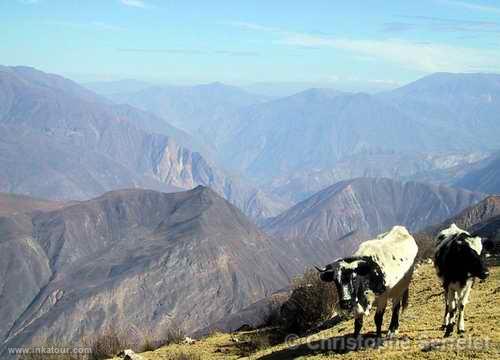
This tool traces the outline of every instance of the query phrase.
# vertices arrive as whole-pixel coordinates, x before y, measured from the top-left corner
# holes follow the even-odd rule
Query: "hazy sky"
[[[429,73],[440,71],[463,72],[500,72],[500,1],[446,0],[395,1],[275,0],[197,0],[0,0],[0,63],[7,65],[30,65],[46,71],[61,73],[82,80],[130,78],[167,82],[197,82],[220,81],[234,83],[250,83],[263,81],[280,82],[284,81],[337,82],[353,81],[385,84],[404,83]]]

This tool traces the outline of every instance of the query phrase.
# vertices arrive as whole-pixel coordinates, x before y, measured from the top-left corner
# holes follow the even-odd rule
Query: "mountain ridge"
[[[2,318],[7,320],[0,327],[1,349],[28,343],[36,340],[77,342],[83,337],[105,331],[108,326],[139,329],[159,333],[169,327],[179,326],[188,333],[207,325],[228,314],[239,310],[268,295],[287,284],[292,273],[300,269],[292,260],[236,208],[209,188],[199,186],[192,190],[174,193],[161,193],[150,190],[133,189],[113,191],[94,199],[68,205],[59,209],[31,213],[26,219],[32,225],[32,230],[26,229],[1,242],[0,264],[7,265],[9,256],[24,262],[15,267],[0,268],[2,288],[7,291],[23,284],[23,291],[12,291],[9,296],[10,301],[1,308]],[[26,267],[31,268],[36,265],[39,269],[25,272],[18,270]],[[154,329],[148,328],[151,323],[158,323]],[[28,255],[29,249],[37,249]],[[0,220],[0,227],[6,222]]]

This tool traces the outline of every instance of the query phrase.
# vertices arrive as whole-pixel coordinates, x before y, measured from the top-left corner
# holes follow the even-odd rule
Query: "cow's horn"
[[[324,268],[323,269],[318,267],[319,266],[314,265],[314,266],[318,272],[324,272],[328,269]]]

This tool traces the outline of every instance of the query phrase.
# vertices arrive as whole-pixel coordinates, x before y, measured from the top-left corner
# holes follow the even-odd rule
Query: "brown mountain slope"
[[[383,178],[360,178],[352,180],[340,182],[321,191],[268,222],[264,228],[269,234],[279,237],[285,246],[299,258],[310,264],[316,262],[325,263],[342,256],[349,255],[361,242],[385,231],[397,224],[403,225],[415,231],[440,222],[483,199],[485,195],[457,189],[411,182],[405,183]]]
[[[433,242],[434,238],[440,230],[447,227],[453,223],[457,224],[461,228],[466,229],[473,234],[494,241],[496,245],[495,253],[500,253],[500,196],[490,196],[482,201],[465,209],[455,216],[448,219],[443,222],[426,228],[416,234],[416,238],[419,244],[420,257],[430,257],[433,253]]]
[[[8,313],[10,321],[1,323],[2,348],[36,341],[53,340],[75,343],[84,337],[104,331],[108,326],[122,329],[135,328],[148,333],[158,333],[174,323],[189,333],[233,312],[237,311],[262,298],[289,282],[289,274],[298,271],[291,260],[260,231],[237,209],[208,188],[199,187],[190,191],[167,194],[143,190],[131,190],[112,192],[92,200],[78,203],[59,210],[35,214],[27,223],[32,225],[31,231],[19,232],[2,241],[0,288],[7,290],[22,282],[24,290],[11,293],[1,292],[0,297],[10,301],[0,309],[3,320]],[[24,260],[23,265],[11,262],[18,261]],[[25,273],[19,270],[29,266]]]

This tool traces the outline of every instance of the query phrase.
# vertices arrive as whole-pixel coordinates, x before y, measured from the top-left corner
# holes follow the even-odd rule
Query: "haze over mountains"
[[[213,145],[225,138],[234,123],[232,116],[237,109],[265,101],[267,97],[251,94],[239,88],[218,83],[212,83],[203,85],[191,86],[152,86],[136,92],[118,93],[107,96],[112,100],[118,103],[126,103],[151,112],[165,119],[175,126],[197,135]]]
[[[453,184],[445,170],[459,168],[481,160],[499,147],[495,134],[499,131],[499,76],[492,74],[462,74],[440,73],[426,77],[397,89],[378,94],[348,93],[325,89],[311,89],[281,98],[264,99],[233,87],[217,84],[189,87],[153,87],[139,91],[116,95],[119,100],[152,111],[161,116],[169,114],[183,122],[183,128],[191,131],[193,136],[211,143],[220,162],[223,166],[256,181],[269,193],[288,201],[296,202],[338,181],[363,176],[379,176],[400,179],[421,179],[422,174],[442,172],[440,182]],[[214,95],[198,96],[204,92]]]
[[[153,115],[126,105],[116,105],[101,97],[64,78],[24,67],[1,67],[0,72],[0,164],[4,170],[0,175],[0,190],[54,199],[87,199],[113,189],[136,187],[170,191],[180,188],[191,188],[199,184],[208,185],[252,216],[264,217],[276,214],[285,207],[281,202],[271,198],[239,179],[228,175],[200,153],[203,149],[193,137]]]

